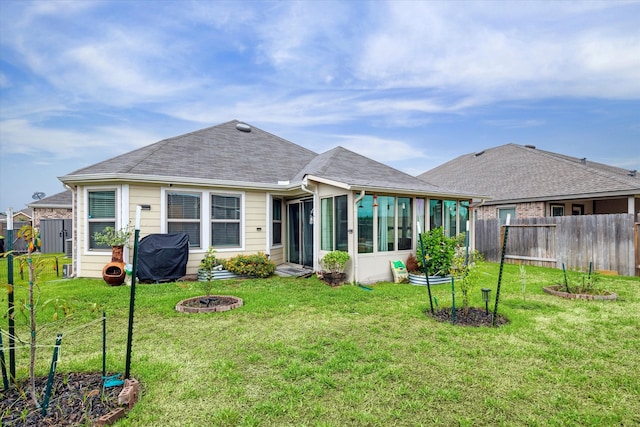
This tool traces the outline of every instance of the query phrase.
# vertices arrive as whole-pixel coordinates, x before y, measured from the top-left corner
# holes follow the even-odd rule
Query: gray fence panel
[[[69,238],[71,238],[72,228],[72,219],[42,219],[40,222],[41,252],[44,253],[61,253],[65,252],[65,241]]]

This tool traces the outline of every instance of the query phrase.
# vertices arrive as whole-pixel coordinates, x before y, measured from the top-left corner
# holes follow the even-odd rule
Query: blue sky
[[[464,154],[512,142],[640,171],[640,1],[543,2],[295,1],[27,1],[5,0],[0,3],[0,211],[23,209],[37,190],[50,195],[64,190],[57,177],[156,141],[238,118],[319,153],[339,145],[415,175]]]

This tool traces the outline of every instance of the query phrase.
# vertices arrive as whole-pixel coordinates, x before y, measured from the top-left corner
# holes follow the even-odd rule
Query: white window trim
[[[200,214],[201,234],[200,238],[201,244],[201,248],[190,248],[189,253],[197,254],[206,252],[210,246],[211,222],[211,195],[236,196],[240,198],[240,207],[241,211],[240,220],[240,246],[229,248],[215,248],[217,252],[239,252],[244,251],[246,246],[245,239],[245,219],[246,213],[245,192],[218,190],[201,190],[185,187],[163,187],[161,190],[161,198],[160,213],[161,223],[160,232],[166,234],[168,229],[167,225],[168,221],[167,214],[167,192],[180,192],[196,194],[200,194],[201,200],[201,210]]]
[[[115,186],[97,186],[85,187],[83,192],[84,202],[84,214],[82,219],[84,230],[84,240],[83,244],[84,248],[83,255],[96,255],[103,256],[111,250],[109,249],[90,249],[89,222],[88,214],[89,210],[88,195],[90,192],[115,190],[115,228],[118,229],[124,228],[128,222],[124,223],[123,218],[128,218],[129,200],[129,185]]]
[[[210,242],[211,226],[212,221],[210,209],[211,209],[211,195],[230,196],[236,196],[240,198],[240,205],[239,238],[240,243],[239,247],[233,247],[215,248],[217,252],[233,252],[244,251],[246,246],[245,239],[245,226],[246,206],[245,201],[246,197],[244,192],[232,191],[215,190],[206,192],[207,196],[206,209],[203,205],[203,208],[207,215],[206,228],[203,223],[203,228],[207,229],[205,233],[206,238],[206,242]]]

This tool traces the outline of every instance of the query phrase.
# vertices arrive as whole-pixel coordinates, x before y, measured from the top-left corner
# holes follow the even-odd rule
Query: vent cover
[[[251,132],[251,126],[248,125],[244,123],[237,123],[236,125],[236,129],[243,132]]]

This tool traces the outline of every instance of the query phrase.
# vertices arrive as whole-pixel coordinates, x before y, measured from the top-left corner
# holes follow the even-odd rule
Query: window
[[[347,195],[325,198],[321,199],[321,249],[328,251],[334,250],[348,251],[348,222]]]
[[[572,207],[572,215],[584,215],[584,205],[580,204],[573,204]]]
[[[272,199],[272,245],[278,245],[282,244],[282,199]]]
[[[425,199],[421,198],[417,198],[416,201],[416,220],[417,224],[420,224],[419,229],[421,232],[425,232],[426,230],[425,215]],[[418,228],[416,231],[417,232]]]
[[[373,195],[365,195],[359,203],[358,206],[358,253],[373,253]]]
[[[459,208],[460,233],[461,232],[469,233],[468,224],[470,219],[469,216],[469,201],[460,201]]]
[[[407,197],[398,197],[398,250],[405,250],[412,249],[412,199]]]
[[[167,192],[167,229],[169,233],[173,233],[186,232],[189,237],[189,247],[201,248],[201,225],[200,221],[201,215],[201,197],[200,193]]]
[[[444,216],[445,234],[449,237],[453,237],[457,235],[457,222],[456,224],[457,216],[457,201],[453,200],[444,200]]]
[[[321,250],[328,251],[332,251],[334,247],[333,244],[333,198],[323,198],[321,201]]]
[[[378,213],[377,217],[378,223],[378,252],[395,251],[395,197],[391,196],[378,196]]]
[[[551,205],[551,216],[564,216],[564,205]]]
[[[506,207],[504,208],[498,208],[498,216],[500,220],[500,224],[504,225],[506,222],[507,217],[509,214],[512,220],[516,217],[516,211],[515,207]]]
[[[108,249],[107,245],[98,245],[93,238],[94,233],[103,231],[107,227],[111,227],[116,228],[116,190],[102,190],[100,191],[88,191],[88,221],[89,243],[89,249]]]
[[[431,199],[429,202],[430,227],[430,229],[440,228],[443,224],[442,221],[442,212],[443,206],[442,208],[443,200],[435,200]]]
[[[346,195],[335,197],[335,241],[337,250],[348,251],[348,204],[347,206],[348,199]]]
[[[219,195],[213,194],[211,197],[211,245],[218,248],[240,247],[240,224],[241,220],[240,209],[240,196]]]

